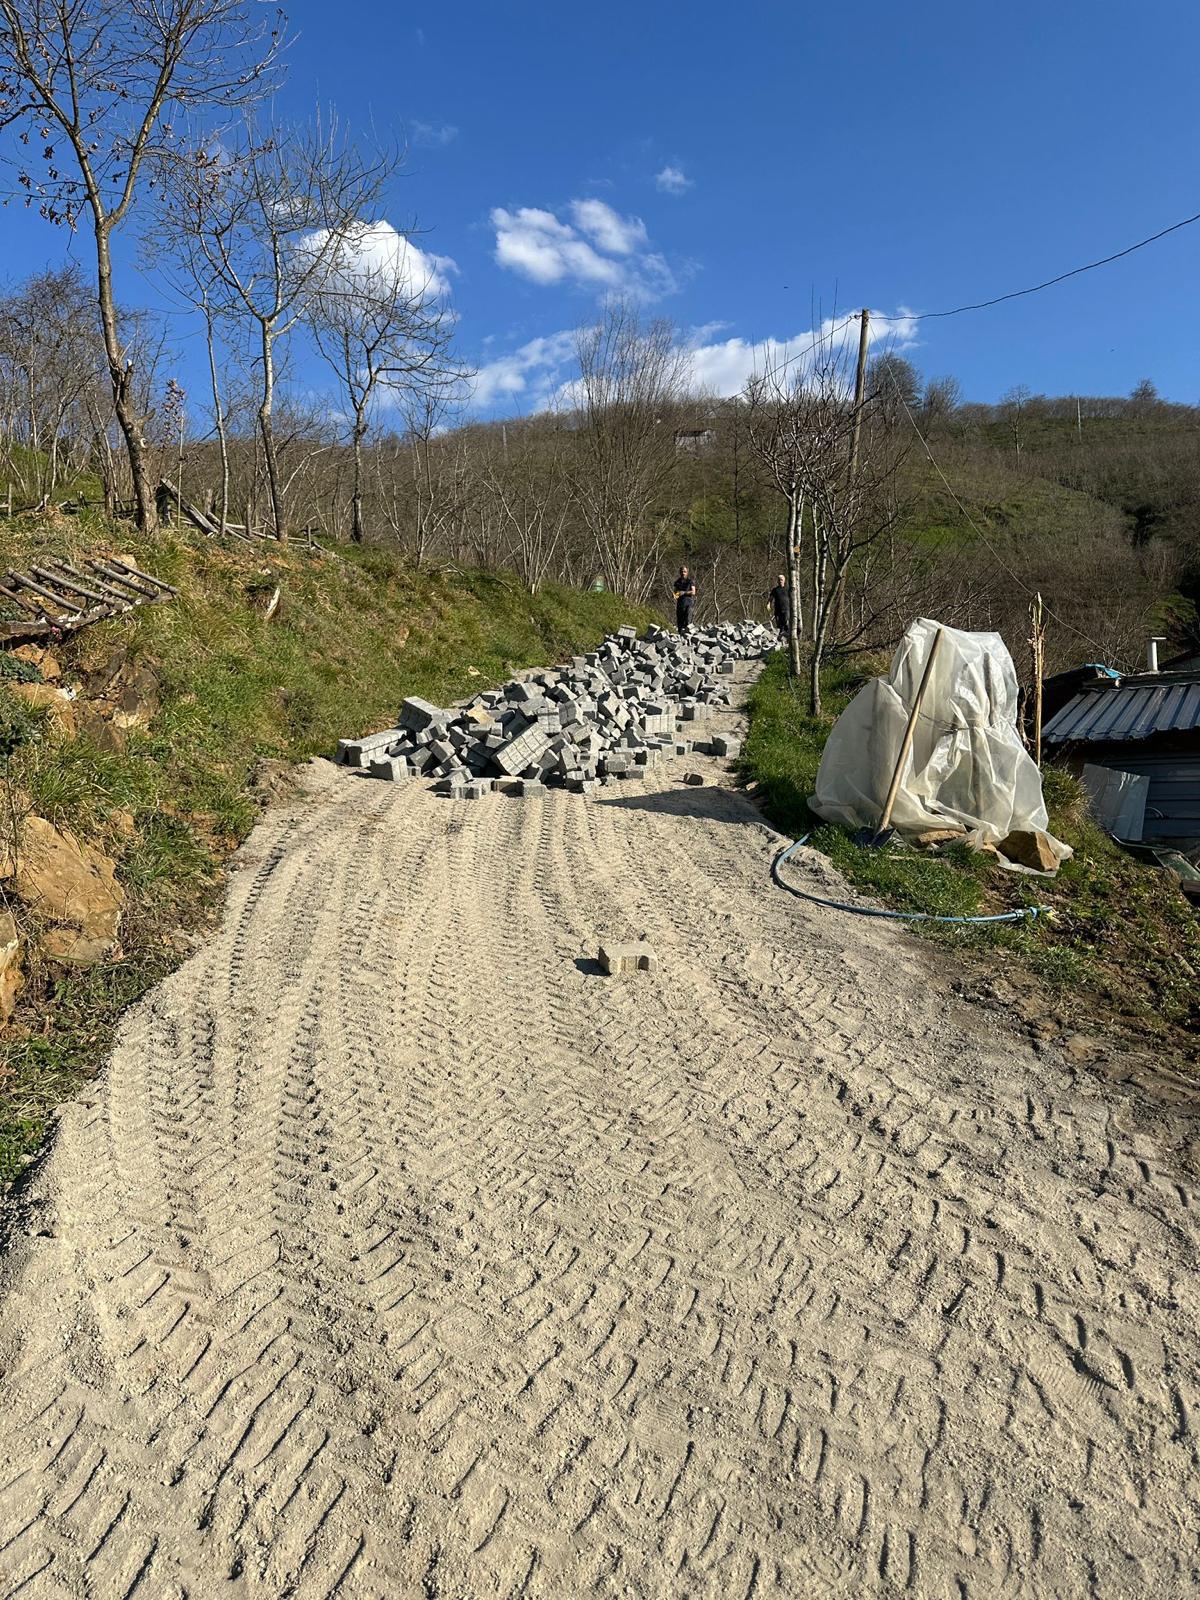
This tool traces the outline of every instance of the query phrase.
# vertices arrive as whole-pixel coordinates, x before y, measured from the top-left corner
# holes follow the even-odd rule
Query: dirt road
[[[774,840],[713,762],[707,784],[459,803],[314,767],[309,800],[268,818],[246,846],[220,933],[128,1017],[105,1080],[64,1114],[56,1144],[17,1216],[0,1313],[0,1593],[27,1596],[445,1597],[950,1595],[1172,1596],[1197,1586],[1198,1314],[1195,1109],[1181,1090],[1169,1108],[1032,1048],[954,999],[934,957],[892,927],[809,908],[767,885]],[[591,963],[599,940],[645,932],[662,958],[658,974],[605,980]],[[797,881],[833,882],[818,863],[801,858]]]

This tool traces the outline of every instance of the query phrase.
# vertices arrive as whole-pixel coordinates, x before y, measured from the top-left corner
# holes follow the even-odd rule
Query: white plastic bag
[[[1011,657],[998,633],[972,633],[944,627],[890,822],[902,834],[958,826],[996,844],[1014,830],[1046,830],[1048,823],[1039,770],[1023,746],[1017,729],[1018,685]],[[922,618],[911,626],[895,653],[887,679],[875,679],[859,692],[832,728],[820,764],[811,808],[822,817],[854,829],[878,827],[911,709],[939,624]],[[1051,840],[1063,860],[1071,854],[1070,847]]]

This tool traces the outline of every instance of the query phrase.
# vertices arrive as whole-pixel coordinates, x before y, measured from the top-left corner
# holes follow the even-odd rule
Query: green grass
[[[879,849],[856,845],[848,832],[817,817],[808,807],[829,728],[865,678],[842,667],[830,670],[824,686],[828,715],[816,720],[807,712],[803,689],[791,682],[784,655],[774,655],[753,689],[742,771],[758,784],[758,797],[772,823],[793,838],[808,834],[810,844],[828,856],[855,886],[889,908],[946,916],[984,915],[1036,905],[1047,907],[1050,915],[1012,924],[962,926],[913,923],[921,936],[960,947],[1006,952],[1064,995],[1077,992],[1153,1031],[1161,1025],[1187,1030],[1200,1023],[1192,973],[1200,964],[1200,922],[1179,891],[1161,873],[1123,852],[1091,819],[1081,787],[1069,773],[1049,766],[1043,776],[1051,832],[1072,846],[1074,854],[1053,880],[1008,873],[989,856],[957,844],[936,856],[897,845]]]
[[[124,752],[102,751],[83,738],[62,740],[47,717],[14,697],[0,667],[0,774],[27,809],[104,846],[114,855],[129,900],[121,935],[122,959],[83,976],[56,980],[31,951],[22,1007],[0,1045],[0,1185],[15,1174],[39,1143],[47,1114],[102,1061],[120,1012],[177,961],[177,931],[209,913],[224,858],[247,834],[260,812],[249,783],[261,759],[293,762],[334,751],[337,738],[392,725],[405,695],[418,694],[442,703],[461,697],[528,666],[551,663],[593,646],[623,622],[659,620],[617,596],[548,585],[533,598],[509,575],[457,569],[418,569],[383,550],[369,548],[316,552],[264,544],[230,549],[168,531],[151,542],[87,517],[18,519],[0,526],[0,562],[25,567],[51,554],[77,558],[99,547],[130,554],[139,565],[179,587],[179,599],[91,629],[55,652],[66,682],[84,683],[117,650],[158,676],[160,706],[148,729],[130,733]],[[262,609],[277,585],[283,595],[276,616],[266,622]]]
[[[31,503],[37,498],[36,484],[48,477],[48,459],[44,452],[37,452],[23,445],[9,445],[9,453],[15,473],[11,475],[0,474],[0,502],[6,502],[8,494],[12,494],[14,507]],[[52,492],[55,505],[85,497],[94,502],[101,500],[103,491],[100,478],[96,474],[84,472],[60,477]]]
[[[5,1040],[0,1057],[0,1191],[35,1154],[43,1139],[49,1110],[75,1093],[84,1082],[95,1076],[112,1042],[121,1013],[171,970],[180,953],[160,940],[133,938],[124,957],[77,977],[55,983],[41,999],[45,1014],[54,1020],[46,1032],[28,1031]]]

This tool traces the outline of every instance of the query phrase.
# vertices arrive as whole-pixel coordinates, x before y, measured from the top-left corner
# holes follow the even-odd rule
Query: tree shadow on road
[[[601,798],[596,801],[599,806],[651,812],[666,816],[687,816],[724,822],[761,825],[764,820],[747,796],[737,790],[715,785],[708,786],[674,785],[670,788],[651,792]]]

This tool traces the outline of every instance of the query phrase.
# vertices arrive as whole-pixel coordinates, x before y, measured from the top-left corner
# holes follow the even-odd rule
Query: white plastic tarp
[[[1018,729],[1018,683],[1011,656],[998,633],[972,633],[944,627],[890,821],[903,834],[957,826],[995,844],[1014,830],[1046,830],[1048,823],[1039,769],[1023,746]],[[854,829],[878,827],[910,713],[939,624],[924,618],[911,625],[894,656],[888,676],[865,684],[836,722],[826,743],[810,805],[819,816]],[[1061,860],[1070,855],[1070,848],[1055,841]]]

